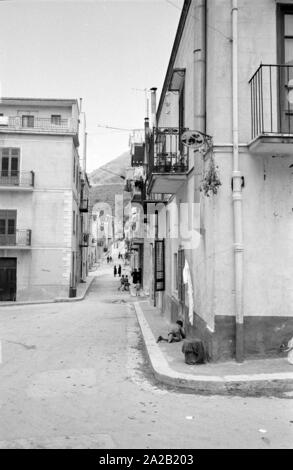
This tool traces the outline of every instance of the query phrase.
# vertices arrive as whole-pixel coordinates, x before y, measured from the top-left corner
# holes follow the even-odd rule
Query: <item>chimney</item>
[[[156,116],[156,94],[157,88],[153,87],[152,89],[151,87],[151,111],[152,125],[153,129],[155,127],[157,127]]]
[[[145,171],[146,171],[148,164],[148,160],[149,154],[148,156],[149,150],[148,136],[149,132],[149,119],[147,116],[144,121],[145,137],[145,141],[144,158],[144,165]]]

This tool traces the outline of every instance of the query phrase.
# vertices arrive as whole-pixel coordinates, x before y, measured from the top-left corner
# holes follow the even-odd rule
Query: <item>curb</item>
[[[202,393],[219,394],[223,395],[240,394],[250,395],[287,392],[293,390],[293,372],[265,374],[252,374],[248,375],[240,374],[220,376],[192,375],[175,371],[169,365],[157,343],[140,306],[136,301],[134,305],[138,321],[142,334],[150,365],[157,380],[167,385],[179,388],[191,390],[198,394]]]
[[[14,307],[30,305],[37,305],[48,304],[57,303],[74,302],[83,301],[88,291],[96,277],[97,276],[92,276],[90,280],[89,280],[85,291],[81,296],[77,297],[69,298],[57,298],[53,300],[35,301],[31,301],[15,302],[5,303],[5,302],[0,304],[0,308],[3,307]]]

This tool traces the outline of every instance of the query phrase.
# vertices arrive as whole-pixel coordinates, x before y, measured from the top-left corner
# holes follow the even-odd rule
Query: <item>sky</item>
[[[145,114],[145,88],[158,87],[158,100],[165,76],[184,0],[137,0],[133,1],[113,0],[0,0],[0,72],[1,92],[3,97],[83,98],[83,110],[86,114],[88,136],[87,171],[91,171],[128,150],[129,131],[111,130],[100,126],[105,126],[130,129],[143,127]]]

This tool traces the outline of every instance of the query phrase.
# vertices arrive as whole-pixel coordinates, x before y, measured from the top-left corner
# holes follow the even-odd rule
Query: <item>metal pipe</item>
[[[144,159],[144,163],[145,177],[146,175],[148,166],[149,158],[149,144],[148,140],[149,132],[149,119],[147,116],[144,121],[145,139]]]
[[[233,170],[232,174],[233,188],[232,198],[233,202],[234,230],[234,253],[235,275],[235,305],[236,335],[235,339],[236,345],[236,360],[243,363],[244,357],[244,338],[243,315],[243,238],[242,215],[242,177],[239,166],[239,148],[238,99],[238,0],[232,0],[232,37],[233,41],[232,46],[232,104],[233,112],[232,116],[233,126]]]
[[[201,0],[194,3],[194,16],[199,19],[196,23],[194,38],[194,60],[193,64],[194,68],[194,128],[206,134],[206,37],[207,5],[207,0]]]
[[[159,223],[158,216],[158,212],[156,209],[155,214],[155,229],[154,248],[154,304],[152,305],[156,306],[157,304],[156,284],[156,277],[157,259],[156,244],[156,240],[158,240],[158,221]]]
[[[153,128],[157,127],[156,116],[156,93],[157,89],[158,88],[155,87],[151,88],[151,108],[152,126]]]

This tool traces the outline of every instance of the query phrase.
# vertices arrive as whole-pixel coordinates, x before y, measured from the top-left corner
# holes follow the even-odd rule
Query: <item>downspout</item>
[[[235,305],[236,335],[235,339],[236,345],[236,362],[243,362],[244,358],[244,337],[243,314],[243,238],[242,215],[242,179],[239,164],[239,136],[238,113],[238,0],[232,0],[232,91],[233,112],[232,116],[233,124],[233,163],[232,180],[233,190],[232,194],[234,225],[234,254],[235,276]]]
[[[207,5],[207,0],[200,0],[199,2],[195,2],[194,7],[195,26],[194,41],[194,52],[193,50],[194,58],[194,107],[194,129],[198,130],[206,134],[206,37]]]
[[[155,214],[155,230],[154,249],[154,301],[153,305],[155,306],[157,305],[156,290],[156,267],[157,263],[156,252],[156,240],[158,240],[158,212],[156,209]]]
[[[153,258],[154,262],[153,269],[153,281],[154,297],[154,301],[153,305],[155,306],[157,305],[156,288],[156,263],[157,265],[156,258],[156,241],[158,238],[158,211],[155,211],[155,224],[154,245],[154,254]],[[152,131],[154,137],[154,133],[157,126],[156,111],[156,94],[157,88],[153,87],[152,89],[151,87],[151,119]]]
[[[145,142],[144,153],[144,160],[143,164],[144,170],[144,174],[145,178],[147,177],[149,160],[149,119],[147,116],[144,121]]]

